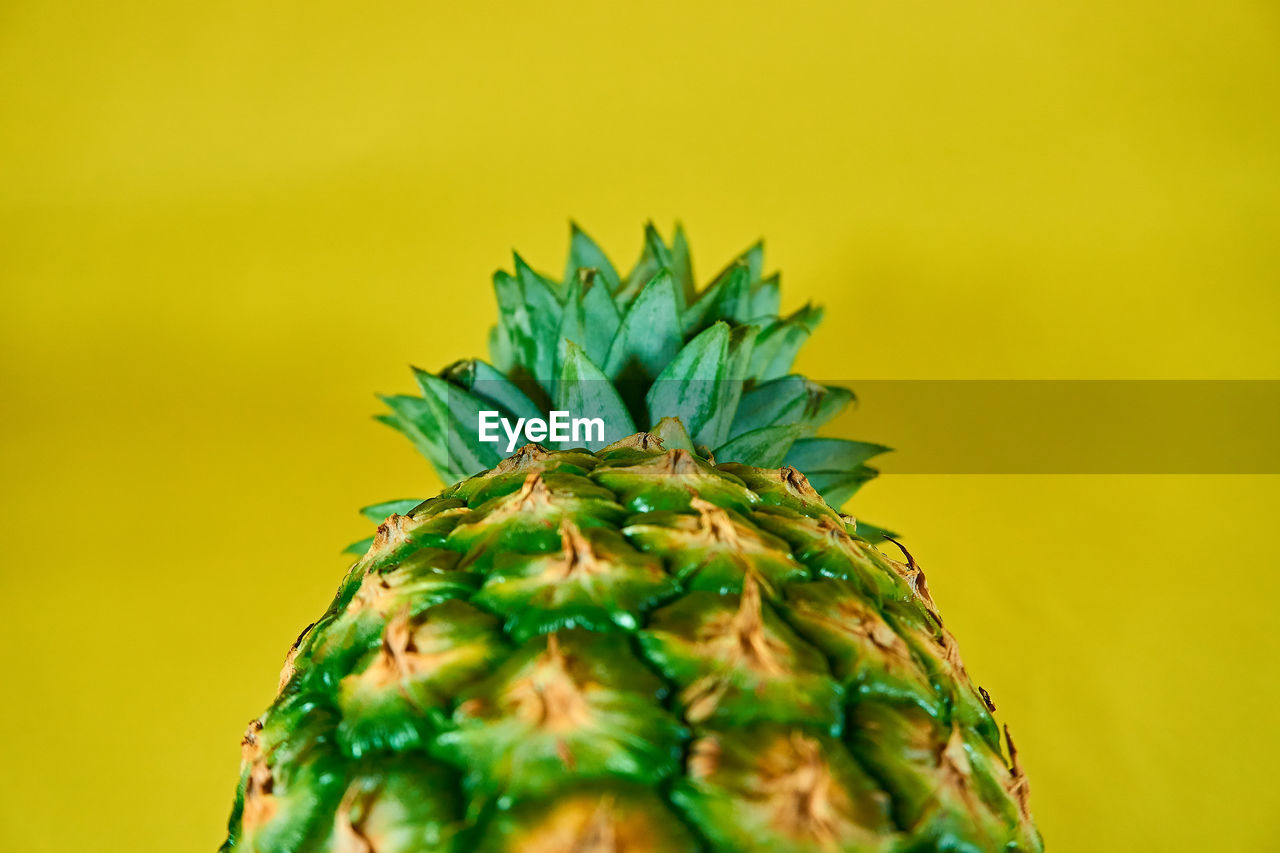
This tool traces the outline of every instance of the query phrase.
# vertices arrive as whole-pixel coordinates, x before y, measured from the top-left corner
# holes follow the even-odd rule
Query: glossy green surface
[[[897,563],[857,536],[854,524],[829,507],[798,471],[713,463],[689,452],[674,425],[666,424],[670,450],[655,435],[640,435],[595,453],[528,446],[515,456],[382,523],[375,541],[343,581],[332,605],[291,650],[277,699],[246,735],[242,773],[225,850],[243,853],[417,853],[439,850],[600,851],[1034,851],[1042,849],[1026,808],[1025,783],[939,619],[918,567]]]

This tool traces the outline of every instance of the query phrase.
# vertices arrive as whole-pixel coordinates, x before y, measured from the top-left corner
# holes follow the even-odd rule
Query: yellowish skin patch
[[[538,658],[529,675],[514,682],[499,700],[500,704],[512,707],[519,718],[534,726],[556,733],[567,733],[578,729],[590,721],[590,707],[585,695],[593,685],[580,685],[569,670],[566,656],[560,646],[557,634],[548,634],[546,650]]]
[[[860,601],[848,599],[836,603],[833,613],[822,610],[806,601],[791,605],[809,621],[821,625],[829,630],[850,637],[870,640],[875,646],[886,653],[886,661],[890,669],[898,671],[910,668],[913,663],[910,651],[906,644],[875,611]]]
[[[769,825],[780,835],[804,844],[817,844],[822,850],[836,851],[845,849],[851,840],[875,840],[874,832],[867,829],[860,818],[858,805],[837,781],[824,755],[822,743],[802,732],[794,730],[760,745],[752,772],[746,776],[743,793],[767,819]],[[687,767],[691,779],[713,781],[722,764],[721,746],[716,735],[709,735],[692,743]]]
[[[521,853],[629,853],[659,849],[659,835],[652,823],[652,818],[640,812],[623,808],[610,796],[595,796],[584,794],[564,799],[554,804],[543,819],[511,842],[507,849]]]
[[[745,578],[738,612],[710,618],[700,629],[694,642],[705,656],[722,664],[725,671],[732,671],[744,666],[767,676],[778,676],[787,671],[778,659],[788,653],[787,646],[765,632],[759,584],[749,573]],[[689,685],[681,694],[687,719],[695,723],[710,718],[730,685],[724,675],[709,674]]]
[[[561,522],[560,529],[563,559],[551,565],[543,575],[548,581],[563,581],[579,574],[590,576],[606,573],[607,567],[600,560],[590,542],[570,519],[566,518]]]
[[[242,821],[244,830],[248,832],[271,821],[278,810],[278,799],[273,793],[273,777],[264,760],[258,759],[252,766],[246,791]]]

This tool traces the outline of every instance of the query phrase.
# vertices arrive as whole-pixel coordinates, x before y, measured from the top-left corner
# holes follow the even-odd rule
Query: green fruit
[[[246,853],[483,851],[614,853],[644,851],[1031,851],[1043,849],[1028,812],[1026,779],[964,667],[915,563],[891,560],[872,544],[882,536],[834,510],[875,473],[864,463],[884,447],[813,435],[850,397],[789,373],[793,357],[819,319],[812,307],[780,319],[777,277],[763,278],[761,248],[752,247],[698,293],[681,231],[669,246],[649,227],[641,260],[625,279],[576,226],[564,281],[547,279],[516,258],[516,273],[494,276],[501,316],[492,338],[493,363],[461,362],[436,375],[418,372],[422,397],[389,397],[386,421],[413,440],[451,485],[436,498],[380,504],[365,513],[382,521],[329,608],[290,650],[276,700],[244,737],[242,773],[224,849]],[[477,432],[482,411],[533,419],[555,409],[604,418],[612,434],[579,446],[528,444],[509,458]]]

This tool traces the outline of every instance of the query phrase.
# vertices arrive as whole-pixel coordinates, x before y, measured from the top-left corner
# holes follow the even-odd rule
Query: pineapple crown
[[[839,506],[876,473],[865,461],[888,449],[878,444],[815,436],[815,431],[854,399],[850,390],[817,384],[790,371],[798,350],[820,322],[822,310],[810,304],[781,317],[779,274],[764,275],[763,244],[759,241],[738,256],[700,291],[696,286],[688,243],[679,224],[669,246],[651,224],[646,227],[642,252],[632,270],[622,277],[600,247],[574,223],[565,273],[559,280],[537,272],[516,253],[513,272],[499,270],[493,278],[500,316],[490,335],[491,363],[474,359],[459,361],[436,373],[413,369],[422,396],[383,396],[389,411],[378,419],[405,434],[449,484],[495,466],[504,456],[501,443],[482,439],[482,412],[511,420],[537,419],[555,410],[602,419],[606,432],[589,441],[543,442],[562,449],[584,445],[594,450],[635,431],[655,432],[668,447],[679,446],[720,461],[767,467],[789,465],[802,470],[831,506]]]

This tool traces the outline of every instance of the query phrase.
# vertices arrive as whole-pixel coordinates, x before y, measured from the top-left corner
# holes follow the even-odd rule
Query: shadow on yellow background
[[[369,533],[354,509],[375,500],[428,494],[440,486],[406,442],[371,420],[375,393],[409,389],[408,362],[432,368],[481,351],[494,310],[486,279],[514,244],[540,267],[559,270],[571,215],[628,263],[645,219],[686,222],[703,276],[762,233],[784,278],[784,307],[820,300],[829,319],[799,362],[821,378],[1280,378],[1280,110],[1280,18],[1273,3],[958,3],[756,4],[484,4],[464,14],[451,4],[144,4],[8,4],[0,13],[0,358],[3,574],[0,847],[7,850],[211,850],[221,841],[245,723],[268,703],[288,643],[324,608],[345,566],[339,548]],[[1032,807],[1051,850],[1265,850],[1280,836],[1274,768],[1279,763],[1275,529],[1280,477],[885,476],[856,499],[851,510],[905,532],[973,672],[1013,729],[1033,787]]]

